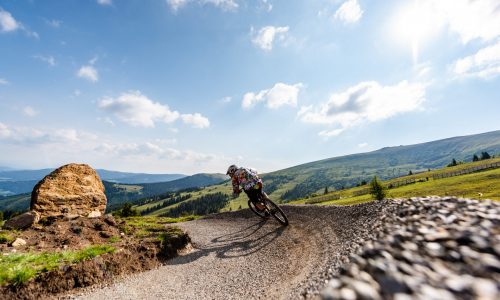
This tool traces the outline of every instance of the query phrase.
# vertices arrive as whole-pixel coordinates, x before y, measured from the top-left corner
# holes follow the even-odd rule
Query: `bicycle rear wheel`
[[[287,226],[289,224],[287,216],[284,213],[279,206],[272,201],[268,198],[264,199],[265,203],[268,208],[271,215],[278,220],[278,222],[282,224],[283,226]]]
[[[255,214],[264,219],[267,219],[269,215],[270,214],[266,214],[267,212],[267,210],[265,210],[261,211],[257,209],[255,205],[252,201],[248,200],[248,205],[251,211],[253,211]]]

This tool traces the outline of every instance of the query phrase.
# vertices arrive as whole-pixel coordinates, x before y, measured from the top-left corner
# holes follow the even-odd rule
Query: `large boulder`
[[[14,217],[6,221],[3,226],[4,229],[18,229],[16,230],[22,229],[20,230],[25,229],[30,227],[34,224],[38,222],[40,218],[39,214],[36,212],[30,211],[32,212],[27,212],[20,215]]]
[[[39,213],[41,218],[74,215],[86,216],[95,211],[103,214],[105,210],[107,201],[104,191],[104,187],[96,171],[86,164],[68,164],[57,169],[41,180],[34,188],[31,197],[31,210]]]

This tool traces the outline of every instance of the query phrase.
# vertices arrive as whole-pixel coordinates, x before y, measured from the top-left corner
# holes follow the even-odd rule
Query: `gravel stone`
[[[314,299],[334,299],[500,299],[500,203],[493,201],[431,196],[422,198],[384,200],[346,207],[300,205],[282,206],[290,221],[290,226],[282,227],[272,219],[261,221],[248,210],[212,215],[200,220],[177,224],[183,229],[187,230],[192,240],[192,249],[169,261],[160,268],[119,280],[108,287],[87,291],[75,297],[79,299]]]

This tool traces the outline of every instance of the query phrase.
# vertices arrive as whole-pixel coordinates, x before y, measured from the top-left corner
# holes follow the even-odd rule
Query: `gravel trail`
[[[500,299],[500,202],[454,198],[428,197],[422,198],[387,200],[352,206],[282,206],[292,225],[283,228],[274,220],[262,221],[248,210],[213,215],[204,219],[178,224],[191,235],[194,247],[191,251],[172,260],[158,269],[134,275],[103,289],[97,289],[81,296],[81,299],[298,299],[302,298],[345,299]]]
[[[338,226],[345,226],[342,221],[353,220],[353,213],[359,216],[348,227],[355,231],[348,235],[350,240],[363,239],[363,230],[358,230],[356,226],[373,224],[382,209],[381,204],[372,203],[352,209],[340,207],[283,206],[291,225],[283,228],[273,218],[264,222],[248,210],[214,215],[204,219],[183,223],[178,225],[189,233],[193,247],[191,251],[169,261],[166,265],[154,270],[130,276],[102,289],[97,289],[77,298],[82,299],[265,299],[286,299],[318,294],[329,276],[327,271],[334,272],[340,264],[347,261],[347,255],[352,252],[349,241],[343,240],[341,246],[337,237]]]

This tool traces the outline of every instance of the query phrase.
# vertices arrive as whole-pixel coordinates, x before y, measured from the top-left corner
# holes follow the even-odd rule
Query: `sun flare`
[[[419,57],[419,51],[430,39],[437,32],[437,19],[435,13],[428,3],[427,1],[420,1],[416,0],[402,7],[395,16],[391,27],[393,31],[394,38],[405,47],[409,46],[411,50],[412,54],[413,63],[417,65]]]

